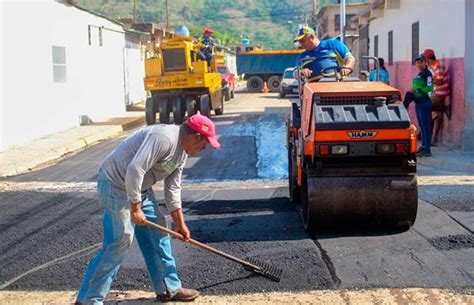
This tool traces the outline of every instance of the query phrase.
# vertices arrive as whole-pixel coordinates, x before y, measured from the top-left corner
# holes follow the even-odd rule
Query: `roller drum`
[[[408,228],[413,225],[416,219],[418,200],[417,180],[416,176],[344,177],[307,177],[305,172],[303,176],[302,197],[302,209],[305,226],[308,230],[324,227],[362,226],[379,227]]]

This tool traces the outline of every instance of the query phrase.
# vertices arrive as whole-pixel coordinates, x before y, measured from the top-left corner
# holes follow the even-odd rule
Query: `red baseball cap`
[[[204,28],[203,32],[206,33],[213,33],[212,29],[208,28],[207,26],[206,28]]]
[[[423,54],[424,57],[428,59],[432,59],[435,58],[435,52],[431,49],[425,49],[422,54]]]
[[[199,114],[195,114],[186,120],[185,123],[188,127],[206,137],[209,142],[214,149],[219,149],[221,145],[216,139],[215,126],[213,122],[207,117]]]

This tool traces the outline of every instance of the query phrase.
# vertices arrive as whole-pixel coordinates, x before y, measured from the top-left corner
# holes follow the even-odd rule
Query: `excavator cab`
[[[355,78],[343,77],[341,71],[349,67],[337,66],[321,70],[322,77],[318,82],[308,83],[300,80],[299,103],[293,103],[290,117],[287,123],[288,172],[290,199],[301,206],[301,212],[305,228],[310,232],[321,228],[353,226],[407,228],[413,225],[416,219],[418,199],[416,168],[416,128],[411,123],[407,111],[400,102],[401,94],[399,90],[381,82],[362,82]]]

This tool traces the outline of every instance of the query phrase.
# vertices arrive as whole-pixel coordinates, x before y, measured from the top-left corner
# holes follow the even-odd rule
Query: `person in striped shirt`
[[[450,113],[451,115],[449,100],[445,98],[449,96],[449,76],[447,67],[441,63],[439,59],[436,59],[435,52],[431,49],[424,49],[423,54],[427,60],[428,66],[433,75],[434,90],[431,95],[432,107],[431,119],[432,133],[431,145],[436,147],[438,140],[438,136],[442,126],[443,120],[443,112],[445,112],[450,120]]]

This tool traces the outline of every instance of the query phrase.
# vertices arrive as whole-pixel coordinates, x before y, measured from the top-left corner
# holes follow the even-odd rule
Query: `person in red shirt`
[[[447,98],[449,95],[449,76],[447,67],[436,58],[435,53],[432,49],[424,49],[423,54],[427,60],[428,66],[433,75],[434,90],[431,95],[432,107],[431,119],[432,133],[431,145],[436,146],[438,142],[438,136],[442,126],[443,120],[443,111],[447,116],[449,120],[451,112],[449,101]]]

